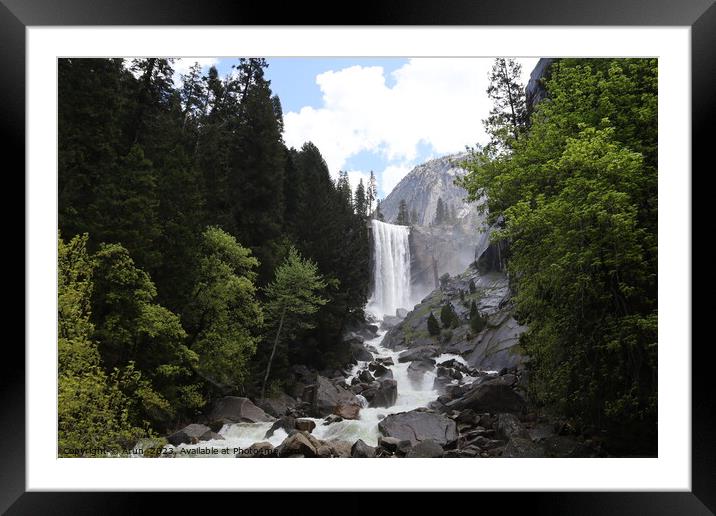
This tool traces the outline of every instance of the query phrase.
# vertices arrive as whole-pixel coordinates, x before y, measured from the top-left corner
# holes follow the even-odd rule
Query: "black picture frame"
[[[713,0],[604,0],[596,2],[585,0],[494,0],[489,2],[466,0],[431,2],[427,0],[398,0],[389,2],[362,1],[359,8],[332,10],[336,14],[342,11],[350,16],[323,21],[327,25],[440,25],[675,26],[691,26],[692,120],[692,163],[708,164],[707,154],[713,145],[708,135],[714,117],[716,64],[716,7]],[[330,8],[315,8],[296,2],[278,6],[267,2],[234,2],[223,0],[128,0],[111,2],[106,0],[0,0],[0,67],[3,77],[0,81],[0,124],[7,154],[13,154],[19,167],[24,167],[25,117],[25,28],[38,25],[317,25],[321,11],[332,12]],[[529,505],[531,513],[566,514],[712,514],[716,507],[716,449],[714,443],[714,406],[710,381],[709,340],[692,346],[692,492],[484,493],[471,495],[482,511],[500,508],[508,496],[512,507],[516,503]],[[25,435],[25,354],[21,347],[7,345],[4,350],[6,364],[0,377],[2,425],[4,437],[0,442],[0,510],[13,514],[66,514],[125,513],[146,505],[137,493],[25,493],[25,447],[17,444]],[[185,497],[166,493],[162,498],[163,508],[185,503]],[[360,493],[348,493],[342,504],[345,508],[360,503]],[[290,499],[296,507],[306,502],[294,493]],[[677,345],[690,346],[689,341]]]

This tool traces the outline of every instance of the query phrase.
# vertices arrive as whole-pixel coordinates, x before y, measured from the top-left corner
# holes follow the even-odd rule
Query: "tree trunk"
[[[265,394],[266,384],[269,377],[272,360],[273,360],[279,339],[283,324],[285,316],[286,310],[285,306],[282,311],[278,329],[271,353],[269,359],[264,379],[262,384],[261,393],[261,399],[265,399]]]

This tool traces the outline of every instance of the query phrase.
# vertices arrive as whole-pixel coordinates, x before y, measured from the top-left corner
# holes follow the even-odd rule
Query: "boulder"
[[[513,437],[508,443],[504,450],[502,455],[503,457],[518,458],[537,458],[545,456],[544,450],[539,446],[531,441],[529,438],[519,437]]]
[[[295,429],[300,430],[298,431],[312,432],[316,425],[315,421],[308,419],[301,418],[295,420]]]
[[[323,424],[325,426],[330,424],[339,422],[343,420],[343,418],[337,415],[333,414],[331,414],[324,419]]]
[[[508,440],[514,436],[517,437],[528,437],[527,431],[526,429],[514,414],[506,413],[497,414],[497,421],[495,429],[497,436],[505,440]]]
[[[398,359],[399,362],[410,362],[418,360],[429,359],[440,354],[440,349],[436,346],[419,346],[404,351],[399,354]]]
[[[215,438],[215,434],[208,426],[200,424],[191,424],[166,437],[167,441],[171,444],[175,446],[182,444],[195,444],[201,441],[207,441]]]
[[[297,405],[297,401],[286,393],[281,392],[279,395],[271,398],[259,399],[256,400],[256,405],[266,413],[277,418],[287,415],[289,411]]]
[[[331,457],[346,458],[351,456],[352,446],[350,442],[342,440],[334,439],[325,441],[324,444],[330,449]]]
[[[340,402],[334,409],[334,415],[341,417],[342,419],[355,420],[359,419],[359,415],[361,407],[361,404],[348,403],[344,403]]]
[[[376,361],[369,363],[368,368],[371,372],[372,371],[375,378],[384,377],[386,376],[393,379],[393,373],[384,363],[380,363]]]
[[[351,448],[350,456],[356,458],[371,458],[375,457],[376,453],[376,448],[368,445],[362,440],[360,439],[355,442]]]
[[[400,451],[409,449],[411,446],[411,440],[402,440],[395,437],[390,437],[380,436],[378,439],[378,447],[390,453],[396,453]]]
[[[374,381],[375,379],[368,370],[363,369],[360,373],[359,372],[358,378],[360,382],[366,383],[370,383]]]
[[[584,444],[569,436],[554,435],[544,440],[543,444],[545,451],[545,455],[548,457],[573,458],[584,458],[592,456],[591,452]]]
[[[286,457],[298,455],[305,457],[316,457],[318,454],[317,445],[317,440],[308,438],[310,434],[303,432],[296,432],[287,437],[277,448],[277,453],[279,457]]]
[[[471,389],[463,396],[448,403],[447,408],[453,410],[462,410],[469,408],[479,412],[502,413],[519,413],[523,411],[526,405],[524,398],[515,392],[510,386],[503,383],[498,379],[481,383]]]
[[[407,309],[401,308],[397,308],[396,311],[396,317],[401,318],[399,319],[404,319],[408,316],[409,312]]]
[[[380,386],[369,401],[369,407],[391,407],[396,403],[398,394],[397,385],[397,381],[392,379],[384,379],[380,381]]]
[[[375,362],[379,363],[387,367],[394,366],[394,361],[392,357],[379,357],[375,359]]]
[[[271,438],[278,429],[282,429],[287,433],[289,433],[296,428],[295,418],[291,416],[284,416],[275,421],[271,427],[267,431],[264,436],[265,440]]]
[[[216,401],[208,415],[209,422],[234,423],[249,423],[270,422],[275,421],[275,418],[267,414],[260,408],[253,404],[247,397],[227,396]]]
[[[360,407],[360,402],[354,393],[349,390],[337,386],[324,377],[318,375],[316,383],[311,390],[309,395],[314,417],[325,417],[334,413],[336,408],[339,404],[344,405],[355,405]],[[341,413],[337,415],[344,417]]]
[[[250,447],[239,452],[234,456],[237,458],[261,458],[274,456],[274,447],[271,443],[266,441],[255,443],[250,446]]]
[[[456,425],[454,421],[441,414],[416,410],[389,415],[378,423],[378,427],[381,434],[387,437],[394,437],[401,440],[410,440],[413,445],[426,439],[432,439],[442,446],[454,443],[458,437]]]
[[[442,446],[432,439],[426,439],[411,447],[406,454],[406,458],[438,458],[443,457],[444,453]]]
[[[396,316],[385,315],[381,324],[381,328],[384,329],[389,329],[394,327],[401,323],[402,319]]]
[[[356,341],[352,341],[350,344],[350,349],[352,358],[356,361],[371,361],[374,357],[366,347],[362,340],[360,342]]]

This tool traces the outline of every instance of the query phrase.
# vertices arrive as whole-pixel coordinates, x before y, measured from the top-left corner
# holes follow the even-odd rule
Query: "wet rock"
[[[265,440],[271,438],[277,430],[281,429],[288,433],[295,429],[296,419],[291,416],[284,416],[275,421],[271,427],[267,431],[264,436]]]
[[[315,427],[316,427],[316,423],[312,420],[308,419],[295,419],[295,429],[300,430],[298,431],[312,432]]]
[[[249,448],[239,451],[235,456],[237,458],[262,458],[274,456],[274,447],[271,443],[266,441],[256,443],[252,444]]]
[[[371,362],[368,367],[370,371],[372,371],[375,378],[393,378],[393,374],[391,370],[383,364],[377,362]]]
[[[444,451],[441,445],[433,439],[426,439],[411,447],[406,454],[406,458],[438,458],[443,457]]]
[[[392,357],[379,357],[375,359],[375,362],[379,363],[387,367],[394,366],[394,361]]]
[[[253,404],[248,398],[232,396],[227,396],[216,401],[213,406],[208,416],[209,422],[236,423],[247,423],[270,422],[275,420],[275,418],[267,414],[260,408]]]
[[[436,346],[427,345],[429,346],[421,346],[409,349],[404,351],[399,354],[398,359],[399,362],[410,362],[418,360],[429,359],[440,354],[440,349]]]
[[[361,342],[356,341],[350,341],[350,349],[352,358],[356,361],[368,361],[372,360],[373,356],[367,348],[361,339]]]
[[[343,421],[343,418],[337,415],[333,414],[331,414],[324,419],[323,423],[324,427],[330,424],[339,422]]]
[[[407,309],[401,308],[397,308],[396,311],[396,317],[401,318],[399,319],[404,319],[408,316],[409,312]]]
[[[175,446],[182,444],[195,444],[201,441],[211,440],[215,434],[208,426],[200,424],[191,424],[168,436],[166,441]]]
[[[402,319],[396,316],[385,315],[381,324],[381,328],[384,329],[389,329],[394,327],[398,325],[402,320]]]
[[[387,437],[394,437],[401,440],[408,440],[415,444],[423,440],[432,439],[442,446],[454,443],[458,439],[457,429],[454,421],[441,414],[414,410],[412,411],[389,415],[378,423],[378,427],[381,434]]]
[[[330,440],[324,441],[324,445],[328,447],[331,457],[336,457],[345,458],[350,457],[351,451],[351,443],[347,441],[334,439],[335,440]]]
[[[361,407],[361,404],[349,403],[344,403],[340,402],[334,409],[334,414],[344,419],[353,420],[359,419],[359,415]]]
[[[397,381],[390,379],[384,379],[380,381],[380,385],[373,396],[369,401],[369,407],[391,407],[396,403],[398,394]]]
[[[298,455],[305,457],[316,457],[318,454],[317,446],[315,445],[316,441],[309,438],[309,434],[302,432],[296,432],[287,437],[277,448],[277,453],[279,457],[288,457]]]
[[[368,370],[363,370],[359,373],[358,378],[360,382],[369,383],[373,382],[375,379]]]
[[[371,458],[375,457],[377,449],[374,447],[367,445],[363,440],[359,439],[352,445],[350,456],[356,458]]]
[[[396,453],[400,450],[405,450],[409,449],[412,445],[411,440],[403,440],[393,437],[380,436],[378,440],[378,446],[384,450],[390,453]]]

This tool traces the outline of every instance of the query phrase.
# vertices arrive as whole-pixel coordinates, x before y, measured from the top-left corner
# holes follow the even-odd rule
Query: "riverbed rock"
[[[401,318],[394,316],[389,315],[385,315],[381,324],[381,328],[384,329],[389,329],[394,327],[398,325],[402,320]]]
[[[298,455],[302,455],[304,457],[316,457],[318,453],[315,439],[313,440],[309,438],[309,434],[300,431],[288,436],[277,448],[277,453],[279,457],[286,457]]]
[[[260,408],[253,404],[247,397],[227,396],[216,401],[208,415],[209,422],[236,423],[249,423],[270,422],[275,421],[275,418],[267,414]]]
[[[380,381],[380,385],[369,401],[369,407],[390,407],[396,404],[398,394],[397,381],[389,378],[387,378]]]
[[[444,453],[442,446],[432,439],[427,439],[418,443],[410,448],[405,455],[406,458],[438,458],[443,457]]]
[[[314,417],[325,417],[333,413],[339,404],[346,405],[355,405],[360,406],[361,404],[355,394],[349,390],[335,385],[328,379],[319,375],[316,379],[316,383],[311,388],[307,388],[303,398],[308,397],[311,404],[311,409]],[[342,414],[337,414],[343,416]]]
[[[265,412],[273,417],[279,418],[288,414],[290,410],[296,406],[298,402],[291,396],[283,392],[274,397],[262,399],[257,399],[255,404]]]
[[[362,341],[352,341],[350,344],[350,349],[352,358],[356,361],[368,361],[372,360],[373,356]]]
[[[498,378],[479,384],[470,390],[463,396],[450,402],[446,406],[447,409],[460,411],[469,408],[479,412],[502,413],[520,413],[525,409],[526,405],[525,399],[514,391],[510,386],[502,382]]]
[[[398,359],[399,362],[410,362],[418,360],[429,359],[436,356],[440,353],[440,349],[436,346],[430,345],[419,346],[404,351],[399,354]]]
[[[339,402],[334,409],[334,415],[341,417],[342,419],[355,420],[359,419],[359,415],[361,407],[361,404]]]
[[[273,425],[267,431],[264,436],[265,440],[271,438],[277,430],[281,429],[288,433],[294,430],[296,426],[296,419],[291,416],[283,416],[273,423]]]
[[[441,414],[417,410],[389,415],[378,423],[378,427],[381,434],[387,437],[394,437],[401,440],[410,440],[413,445],[423,440],[432,439],[442,446],[450,445],[456,441],[458,437],[456,425],[454,421]]]
[[[298,431],[312,432],[316,425],[315,421],[308,419],[301,418],[295,420],[295,429],[300,430]]]
[[[352,444],[347,441],[335,439],[324,441],[324,444],[330,449],[331,457],[342,458],[346,458],[351,456]]]
[[[181,444],[195,444],[201,441],[207,441],[213,439],[215,434],[208,426],[200,424],[191,424],[166,437],[167,441],[172,445],[177,446]]]
[[[396,311],[396,317],[400,318],[401,319],[405,319],[407,316],[409,312],[407,309],[403,308],[397,308]]]
[[[366,383],[370,383],[374,381],[375,379],[367,369],[364,369],[359,373],[358,378],[360,382]]]
[[[359,439],[352,445],[350,456],[356,458],[371,458],[375,457],[377,449],[374,447],[367,445],[363,440]]]
[[[248,448],[240,451],[234,456],[237,458],[264,458],[268,457],[275,456],[275,448],[270,442],[266,441],[261,441],[263,442],[254,443]]]

